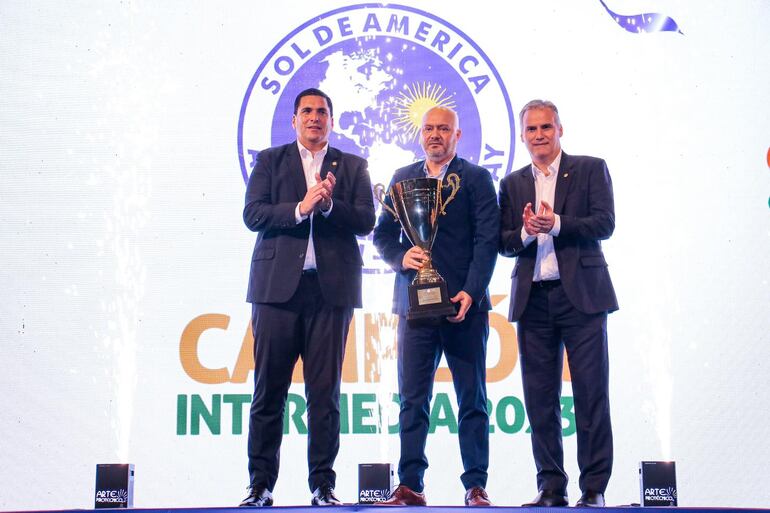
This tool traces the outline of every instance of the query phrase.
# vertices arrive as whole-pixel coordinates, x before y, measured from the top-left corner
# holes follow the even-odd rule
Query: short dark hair
[[[333,107],[331,98],[327,94],[316,88],[308,88],[299,93],[296,97],[294,103],[294,114],[297,114],[301,99],[306,96],[317,96],[322,97],[325,99],[329,109],[329,113],[332,118],[333,116]]]
[[[546,100],[536,99],[528,102],[521,110],[519,116],[520,120],[520,124],[523,124],[523,119],[524,115],[528,110],[539,109],[549,109],[553,111],[555,115],[555,120],[558,125],[560,125],[560,120],[557,107],[553,102]]]

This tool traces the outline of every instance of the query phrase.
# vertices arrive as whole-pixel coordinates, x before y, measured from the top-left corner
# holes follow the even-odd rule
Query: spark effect
[[[658,13],[647,13],[635,15],[621,15],[614,12],[608,8],[604,0],[600,0],[601,4],[619,26],[629,32],[636,33],[665,32],[676,32],[683,34],[674,20],[668,16]]]
[[[425,82],[421,84],[412,84],[412,86],[405,86],[405,91],[400,92],[395,105],[396,116],[393,122],[397,130],[404,133],[407,141],[411,139],[417,140],[421,129],[422,117],[429,109],[437,106],[451,108],[455,108],[455,103],[447,93],[446,88],[439,85]]]
[[[369,349],[373,353],[367,354],[367,358],[372,358],[377,363],[372,369],[372,374],[367,378],[372,382],[379,382],[376,391],[377,408],[373,412],[377,428],[379,451],[379,461],[390,461],[390,426],[398,422],[400,408],[393,400],[394,391],[398,391],[397,372],[397,334],[398,316],[391,314],[380,314],[373,317],[373,344]]]

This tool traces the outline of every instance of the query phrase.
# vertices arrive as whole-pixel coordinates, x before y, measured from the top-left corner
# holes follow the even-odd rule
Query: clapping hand
[[[532,203],[526,203],[522,216],[525,230],[527,234],[533,236],[542,233],[548,233],[552,230],[555,223],[555,215],[552,207],[546,201],[541,201],[540,207],[537,215],[532,209]]]

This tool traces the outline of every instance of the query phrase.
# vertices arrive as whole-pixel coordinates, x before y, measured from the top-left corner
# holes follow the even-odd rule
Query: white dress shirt
[[[440,168],[440,172],[437,175],[433,176],[430,174],[430,170],[428,168],[428,161],[426,160],[424,164],[424,168],[423,169],[426,177],[431,178],[435,178],[443,180],[448,170],[449,165],[454,158],[454,156]]]
[[[535,236],[528,234],[523,226],[521,232],[522,241],[525,247],[537,239],[537,252],[533,278],[534,282],[560,279],[558,264],[554,248],[553,237],[559,235],[560,229],[560,216],[554,213],[555,220],[554,225],[548,234],[540,233]],[[533,162],[531,166],[535,182],[536,200],[533,208],[537,215],[541,202],[545,201],[553,208],[555,200],[555,189],[562,154],[561,150],[552,163],[547,166],[548,176],[543,173]]]
[[[318,183],[315,177],[316,173],[320,173],[322,164],[328,149],[328,143],[319,151],[314,154],[301,144],[298,139],[297,143],[301,158],[307,189],[309,189]],[[317,269],[313,240],[313,220],[314,214],[312,211],[309,216],[310,218],[310,233],[303,270],[313,269]],[[295,208],[295,218],[297,225],[309,217],[300,214],[300,200]],[[330,214],[333,206],[333,202],[327,211],[322,211],[322,215],[326,217]]]

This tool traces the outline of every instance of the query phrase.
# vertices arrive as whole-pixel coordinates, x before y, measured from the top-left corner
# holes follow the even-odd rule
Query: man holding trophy
[[[465,488],[465,504],[469,506],[489,506],[490,502],[485,490],[487,478],[489,425],[486,389],[486,344],[489,332],[488,314],[491,304],[487,286],[492,276],[497,254],[499,230],[499,213],[492,179],[488,171],[457,156],[456,148],[461,132],[456,112],[446,107],[433,107],[424,114],[420,139],[427,159],[396,170],[386,196],[381,184],[374,188],[384,206],[374,232],[374,243],[381,256],[395,270],[393,312],[398,315],[398,373],[400,400],[400,430],[401,452],[398,470],[400,483],[383,505],[426,505],[423,477],[428,465],[425,449],[429,427],[429,411],[435,372],[443,354],[452,373],[459,409],[459,444],[464,469],[461,480]]]

